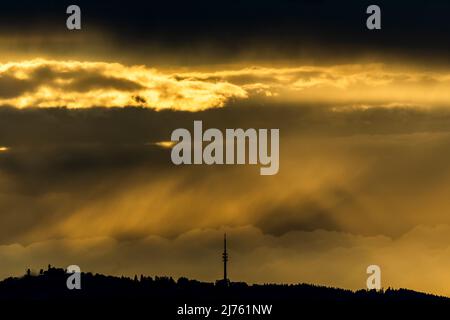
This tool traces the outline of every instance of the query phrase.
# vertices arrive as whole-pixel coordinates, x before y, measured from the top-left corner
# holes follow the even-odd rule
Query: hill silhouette
[[[205,317],[178,317],[177,311],[179,307],[190,306],[209,305],[217,309],[219,314],[209,316],[209,318],[221,318],[222,305],[232,304],[245,305],[272,305],[270,314],[254,316],[273,319],[284,318],[296,314],[335,315],[342,312],[349,318],[352,314],[359,315],[363,312],[372,314],[390,312],[413,313],[417,311],[445,309],[450,308],[449,298],[402,289],[390,289],[378,291],[360,290],[356,291],[305,284],[255,284],[251,285],[241,282],[224,283],[222,280],[215,283],[202,282],[185,278],[174,279],[170,277],[161,277],[135,276],[135,278],[110,276],[100,274],[82,273],[82,290],[68,290],[66,284],[69,274],[63,269],[49,266],[47,270],[42,270],[37,274],[33,274],[29,271],[23,277],[10,277],[0,282],[0,304],[20,309],[24,306],[33,306],[32,310],[45,310],[68,307],[72,312],[86,310],[90,312],[101,311],[101,315],[123,313],[127,314],[144,311],[150,314],[179,319],[197,319]],[[231,317],[243,318],[237,314]]]

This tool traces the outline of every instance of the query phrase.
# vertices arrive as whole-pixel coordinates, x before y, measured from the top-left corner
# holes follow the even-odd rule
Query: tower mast
[[[226,282],[228,282],[227,273],[227,268],[228,256],[227,249],[226,236],[226,232],[224,235],[224,251],[222,256],[224,265],[224,279],[222,279]]]

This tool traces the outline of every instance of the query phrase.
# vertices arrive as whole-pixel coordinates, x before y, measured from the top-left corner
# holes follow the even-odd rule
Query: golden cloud
[[[190,111],[196,111],[214,107],[221,107],[229,98],[243,98],[247,96],[246,91],[238,86],[222,81],[213,83],[204,81],[184,80],[177,80],[169,74],[163,74],[154,69],[143,66],[133,66],[129,67],[116,63],[94,62],[60,61],[37,59],[35,60],[12,63],[0,64],[0,104],[13,106],[18,108],[37,107],[53,107],[86,108],[98,106],[107,107],[141,106],[157,109],[172,109]]]
[[[161,71],[145,66],[127,66],[117,63],[99,62],[62,61],[39,59],[0,64],[0,104],[19,108],[38,107],[59,107],[78,108],[140,106],[158,110],[167,109],[190,111],[199,111],[211,108],[223,107],[229,100],[263,97],[276,100],[304,103],[322,103],[348,107],[367,108],[372,106],[397,107],[431,107],[448,105],[450,98],[447,92],[450,84],[450,72],[422,71],[413,68],[397,67],[380,64],[360,64],[333,66],[308,66],[275,68],[263,67],[232,67],[214,71],[189,71],[177,72]]]
[[[330,66],[307,66],[280,68],[254,67],[235,70],[224,70],[212,72],[195,72],[180,74],[179,78],[185,79],[210,80],[221,79],[240,86],[247,91],[250,95],[255,93],[285,101],[307,103],[320,103],[367,108],[372,106],[393,107],[428,107],[449,105],[450,97],[447,92],[450,84],[450,72],[423,71],[412,67],[403,67],[373,63]]]

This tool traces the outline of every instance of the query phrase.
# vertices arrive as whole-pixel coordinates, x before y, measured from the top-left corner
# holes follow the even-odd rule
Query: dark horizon
[[[422,312],[430,315],[446,311],[450,306],[450,298],[417,292],[405,289],[367,290],[354,291],[306,284],[276,284],[248,285],[242,282],[224,282],[220,279],[215,284],[180,278],[176,281],[169,277],[157,277],[135,276],[135,278],[106,276],[100,274],[82,273],[82,290],[67,290],[65,283],[67,276],[66,270],[50,267],[36,276],[28,274],[21,278],[11,278],[0,282],[0,302],[3,312],[13,311],[17,314],[42,312],[52,319],[54,314],[70,310],[70,314],[82,317],[88,315],[138,317],[149,312],[152,317],[162,317],[168,319],[191,318],[194,314],[198,317],[209,317],[213,319],[225,317],[243,317],[239,312],[244,312],[246,316],[261,317],[269,319],[285,319],[294,315],[313,315],[317,317],[342,317],[346,319],[360,319],[362,313],[370,311],[371,316],[412,316]]]
[[[221,290],[256,288],[294,288],[305,288],[314,292],[313,287],[317,291],[326,290],[334,291],[332,295],[327,297],[336,302],[343,298],[347,299],[353,295],[363,297],[390,295],[404,294],[407,301],[409,296],[413,301],[415,296],[419,298],[433,297],[445,300],[450,304],[450,297],[420,292],[404,288],[393,288],[389,287],[378,290],[360,289],[356,290],[346,289],[300,282],[296,283],[271,283],[249,284],[245,282],[219,279],[214,282],[208,282],[180,277],[176,280],[169,275],[152,276],[140,274],[133,277],[107,275],[90,272],[81,272],[82,290],[69,290],[66,285],[66,279],[72,274],[66,269],[48,265],[46,270],[42,269],[37,273],[29,269],[20,277],[9,277],[0,281],[0,300],[19,299],[40,299],[50,301],[55,298],[54,294],[58,294],[58,297],[74,297],[92,299],[90,295],[94,293],[100,298],[107,300],[114,296],[126,298],[129,293],[123,293],[111,291],[115,284],[119,285],[121,281],[127,285],[141,283],[154,284],[156,290],[154,294],[165,293],[163,287],[187,286],[211,288],[215,287]],[[299,297],[291,296],[284,296],[278,300],[295,300]],[[313,300],[322,298],[310,296]],[[134,298],[132,292],[128,298]],[[138,291],[137,287],[129,289]],[[145,293],[138,293],[143,295],[145,299]],[[249,294],[248,298],[253,297]],[[199,297],[191,297],[195,299]]]

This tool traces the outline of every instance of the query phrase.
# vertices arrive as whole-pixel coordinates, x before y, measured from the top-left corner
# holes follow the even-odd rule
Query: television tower
[[[224,266],[224,279],[223,279],[225,283],[228,283],[227,270],[228,255],[227,251],[226,234],[225,232],[224,237],[224,251],[222,255]]]

